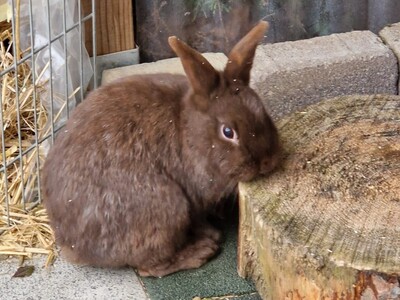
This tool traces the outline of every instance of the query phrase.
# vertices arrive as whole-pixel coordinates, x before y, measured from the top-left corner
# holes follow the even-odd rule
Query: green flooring
[[[261,300],[260,296],[257,294],[254,286],[251,282],[239,277],[237,273],[237,216],[227,222],[223,229],[224,240],[221,246],[221,253],[215,258],[200,268],[193,270],[183,271],[161,278],[141,278],[143,285],[151,300],[190,300],[196,297],[205,298],[222,297],[218,299],[251,300]]]

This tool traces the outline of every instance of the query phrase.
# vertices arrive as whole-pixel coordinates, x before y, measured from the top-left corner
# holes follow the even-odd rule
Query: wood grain
[[[135,48],[133,18],[133,8],[132,0],[121,0],[117,1],[107,0],[96,0],[96,37],[97,55],[108,54]],[[85,22],[85,38],[86,48],[91,56],[93,51],[92,30],[92,25],[91,21]],[[81,0],[84,14],[85,15],[89,14],[92,10],[91,5],[91,0]]]
[[[254,278],[261,293],[265,299],[400,299],[400,176],[400,96],[378,95],[374,96],[347,96],[324,101],[292,115],[278,123],[285,151],[282,167],[270,177],[252,183],[240,185],[239,273],[243,276],[250,276]]]

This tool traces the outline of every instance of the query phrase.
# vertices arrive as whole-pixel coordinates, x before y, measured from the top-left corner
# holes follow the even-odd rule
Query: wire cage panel
[[[0,113],[1,138],[0,151],[0,255],[20,254],[27,257],[33,253],[52,253],[53,242],[51,229],[48,225],[46,212],[40,204],[42,200],[40,189],[40,171],[48,150],[59,130],[63,127],[71,111],[84,97],[89,85],[96,88],[96,43],[93,42],[93,53],[87,53],[84,42],[85,25],[95,29],[95,0],[8,0],[12,13],[9,22],[4,21],[0,23],[0,105],[2,109]],[[96,31],[92,30],[92,40],[95,41]],[[91,9],[83,10],[83,4]]]

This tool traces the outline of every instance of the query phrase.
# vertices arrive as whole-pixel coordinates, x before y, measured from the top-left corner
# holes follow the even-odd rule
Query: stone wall
[[[385,44],[382,39],[370,31],[355,31],[347,33],[337,34],[305,40],[262,45],[258,48],[252,71],[252,86],[258,93],[273,116],[278,118],[317,102],[323,99],[342,95],[359,94],[398,94],[398,80],[399,74],[398,61],[390,46]],[[400,24],[386,28],[384,32],[387,42],[396,48],[394,42],[396,34],[392,34],[392,41],[389,37],[391,33],[400,28]],[[400,33],[397,32],[397,40],[400,40]]]

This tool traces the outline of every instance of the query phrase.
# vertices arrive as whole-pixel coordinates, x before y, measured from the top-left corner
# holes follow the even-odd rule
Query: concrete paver
[[[35,270],[30,277],[12,278],[12,276],[19,267],[19,263],[17,259],[9,259],[0,261],[0,300],[38,300],[42,299],[49,300],[76,300],[128,299],[137,300],[146,300],[148,299],[144,290],[132,268],[114,269],[108,269],[78,266],[70,264],[63,260],[58,258],[52,267],[44,268],[44,258],[36,255],[33,260],[26,260],[24,265],[34,264]]]
[[[396,23],[388,26],[383,29],[379,32],[379,35],[382,39],[394,53],[395,54],[397,58],[399,63],[400,63],[400,23]],[[398,90],[400,90],[400,77],[399,80]]]
[[[155,62],[138,64],[135,65],[106,70],[102,73],[102,84],[106,84],[119,78],[123,78],[127,76],[141,74],[167,73],[178,74],[184,74],[183,68],[179,58],[175,57],[175,58],[160,60]],[[227,61],[227,57],[222,53],[204,53],[203,56],[212,64],[214,68],[218,70],[222,70],[225,66]]]
[[[369,31],[355,31],[347,33],[337,34],[292,42],[261,45],[257,50],[252,71],[251,84],[275,118],[281,117],[306,106],[317,102],[325,98],[330,98],[341,95],[358,94],[396,94],[398,73],[397,60],[392,51],[382,42],[378,36]]]

